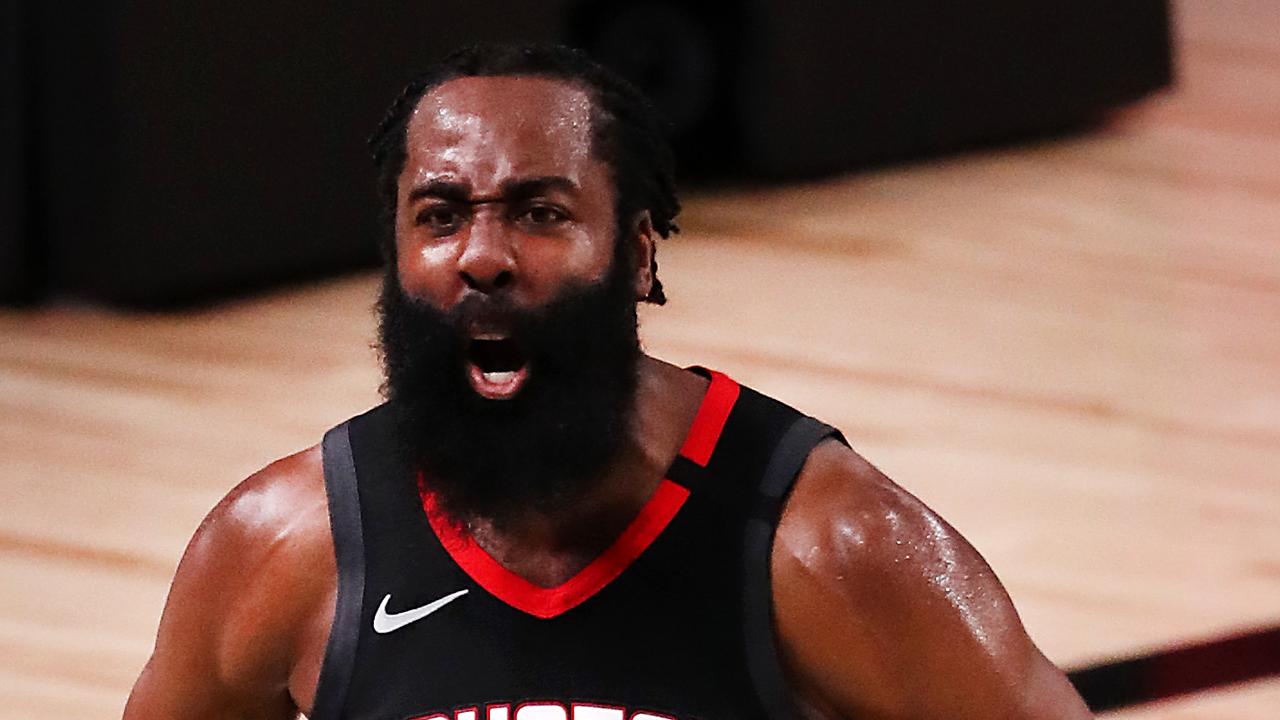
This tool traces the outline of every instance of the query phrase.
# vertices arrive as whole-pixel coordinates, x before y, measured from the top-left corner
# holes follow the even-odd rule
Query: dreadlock
[[[395,258],[394,223],[397,200],[398,180],[406,159],[406,131],[409,118],[422,96],[452,78],[483,76],[539,76],[581,83],[593,96],[592,122],[593,152],[609,166],[616,192],[615,213],[619,234],[628,230],[629,221],[640,211],[648,209],[654,230],[664,239],[679,231],[673,220],[681,208],[675,190],[673,155],[652,105],[632,84],[595,62],[580,51],[562,46],[537,44],[519,45],[484,43],[466,47],[452,53],[410,82],[391,105],[369,143],[378,176],[378,188],[388,231],[383,233],[382,254],[389,261]],[[651,265],[653,287],[645,301],[660,305],[667,302],[661,282],[657,278],[656,253]]]

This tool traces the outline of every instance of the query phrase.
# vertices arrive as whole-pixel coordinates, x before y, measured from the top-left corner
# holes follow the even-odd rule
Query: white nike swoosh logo
[[[382,600],[373,619],[373,629],[380,634],[390,633],[404,626],[424,618],[435,612],[451,602],[468,593],[469,589],[462,589],[420,607],[393,614],[386,611],[391,595],[387,594]]]

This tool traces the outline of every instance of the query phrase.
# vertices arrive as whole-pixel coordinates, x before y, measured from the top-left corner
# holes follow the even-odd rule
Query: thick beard
[[[506,300],[475,296],[444,312],[405,295],[393,267],[384,277],[379,307],[379,337],[385,382],[383,390],[393,409],[397,442],[412,467],[422,470],[424,483],[446,515],[457,524],[482,517],[500,527],[531,512],[551,513],[598,482],[628,433],[640,356],[635,297],[625,256],[618,252],[604,281],[569,287],[542,308],[532,311],[513,308]],[[489,400],[477,394],[467,378],[467,323],[477,316],[503,318],[525,354],[529,375],[518,395],[508,400]]]

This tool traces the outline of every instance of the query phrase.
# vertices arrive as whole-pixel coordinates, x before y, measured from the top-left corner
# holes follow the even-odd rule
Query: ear
[[[654,277],[652,270],[655,247],[655,233],[649,211],[644,209],[635,215],[625,239],[628,244],[628,251],[633,271],[633,284],[635,288],[637,301],[645,301],[653,289]]]

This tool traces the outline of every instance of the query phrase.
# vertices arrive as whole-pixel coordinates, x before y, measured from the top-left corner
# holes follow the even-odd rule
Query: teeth
[[[491,341],[499,341],[507,339],[507,334],[499,332],[480,332],[482,333],[477,333],[472,336],[474,340]]]
[[[517,371],[502,371],[500,372],[483,372],[482,375],[486,381],[495,384],[504,384],[513,380],[517,376]]]

